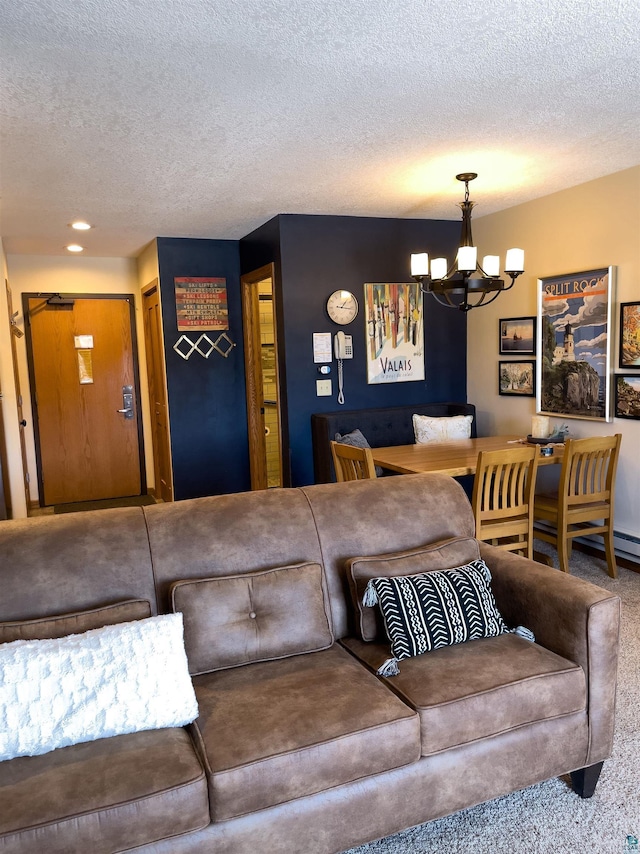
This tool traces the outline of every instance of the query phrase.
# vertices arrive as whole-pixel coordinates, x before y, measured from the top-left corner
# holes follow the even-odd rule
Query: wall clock
[[[326,308],[329,318],[337,324],[344,325],[351,323],[358,314],[358,303],[355,297],[351,292],[344,290],[337,290],[330,295],[327,300]]]

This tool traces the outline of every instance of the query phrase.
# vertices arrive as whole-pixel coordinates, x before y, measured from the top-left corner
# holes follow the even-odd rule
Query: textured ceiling
[[[156,235],[237,239],[278,213],[297,213],[458,219],[463,187],[453,177],[462,170],[480,173],[472,188],[476,218],[640,163],[640,0],[74,0],[6,0],[0,13],[0,146],[1,233],[6,253],[60,254],[73,236],[67,225],[73,217],[86,217],[96,228],[80,238],[90,256],[132,256]]]

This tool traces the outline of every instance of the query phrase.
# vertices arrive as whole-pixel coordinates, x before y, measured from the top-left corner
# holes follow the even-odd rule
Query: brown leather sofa
[[[0,853],[95,854],[123,851],[234,854],[330,854],[571,771],[578,793],[588,797],[612,748],[619,626],[619,597],[558,571],[475,541],[472,511],[460,485],[441,475],[410,476],[212,497],[154,506],[0,522],[0,640],[82,630],[131,616],[134,605],[153,614],[171,611],[172,601],[184,614],[186,647],[200,714],[190,727],[127,734],[0,762]],[[491,569],[493,591],[506,623],[531,628],[536,644],[510,633],[447,647],[402,662],[400,675],[381,679],[374,672],[389,653],[388,641],[360,639],[344,563],[350,558],[403,553],[419,550],[432,569],[461,564],[481,553]]]

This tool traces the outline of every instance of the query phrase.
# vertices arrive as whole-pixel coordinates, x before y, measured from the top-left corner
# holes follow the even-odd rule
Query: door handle
[[[133,386],[122,386],[122,400],[124,408],[116,410],[119,414],[123,414],[126,419],[134,419],[133,400]]]

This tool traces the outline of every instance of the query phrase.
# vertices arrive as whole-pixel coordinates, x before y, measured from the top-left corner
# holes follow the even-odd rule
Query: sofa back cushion
[[[372,578],[410,576],[421,573],[454,568],[480,558],[478,541],[471,537],[457,537],[416,549],[389,554],[353,558],[347,561],[347,575],[354,609],[356,630],[364,641],[381,641],[387,638],[380,609],[363,606],[363,596],[368,583]]]
[[[259,661],[272,660],[328,648],[334,640],[323,587],[322,567],[314,561],[291,566],[281,567],[235,576],[187,580],[174,583],[171,588],[171,600],[173,611],[182,611],[184,619],[185,643],[190,673],[196,675]]]
[[[4,622],[0,622],[0,644],[21,640],[53,639],[80,633],[110,625],[144,619],[152,616],[151,603],[147,600],[129,600],[97,608],[36,619]]]

